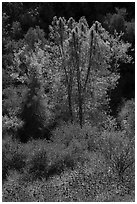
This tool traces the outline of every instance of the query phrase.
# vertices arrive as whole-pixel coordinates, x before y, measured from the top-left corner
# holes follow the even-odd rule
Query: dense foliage
[[[48,22],[49,28],[48,36],[42,28],[40,15],[42,3],[33,3],[31,7],[27,7],[25,3],[4,3],[3,6],[3,74],[3,105],[2,116],[3,134],[2,155],[3,159],[2,163],[3,183],[3,201],[13,202],[74,201],[114,201],[118,198],[118,201],[134,201],[135,177],[134,173],[135,155],[134,147],[135,139],[135,102],[133,98],[123,99],[114,115],[112,107],[113,99],[112,94],[119,90],[119,83],[121,79],[121,65],[134,67],[134,21],[130,22],[126,18],[127,14],[125,9],[120,9],[116,8],[116,13],[107,15],[103,18],[105,22],[100,23],[96,21],[90,25],[84,16],[77,20],[72,17],[67,18],[54,16],[55,17]],[[29,20],[26,29],[23,26],[23,21],[25,25],[26,14]],[[50,4],[44,3],[51,9]]]

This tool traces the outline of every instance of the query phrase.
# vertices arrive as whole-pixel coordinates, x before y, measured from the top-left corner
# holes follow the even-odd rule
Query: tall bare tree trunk
[[[89,56],[89,61],[88,68],[87,72],[84,86],[83,91],[84,93],[86,90],[86,88],[90,73],[91,65],[92,61],[93,47],[93,30],[92,30],[90,35],[91,39],[90,45]]]
[[[72,91],[71,84],[68,84],[68,99],[69,111],[71,122],[73,121],[73,117],[72,106],[72,98],[71,100]]]
[[[62,65],[65,72],[65,75],[67,87],[68,102],[69,114],[71,121],[72,122],[73,121],[73,117],[72,104],[72,98],[71,100],[72,96],[71,98],[72,92],[72,80],[70,80],[69,80],[69,79],[66,68],[65,58],[63,46],[63,42],[62,41],[60,48],[61,55],[63,60]],[[73,77],[71,76],[70,76],[70,79]],[[71,74],[70,72],[69,74]]]
[[[79,100],[79,122],[80,122],[80,125],[82,129],[82,125],[83,125],[83,110],[82,110],[82,103],[83,103],[82,96],[81,96],[81,84],[80,83],[78,84],[78,100]],[[79,78],[79,77],[78,77]],[[79,79],[78,80],[79,80]]]
[[[81,81],[81,79],[79,67],[79,58],[76,60],[78,60],[77,69],[77,76],[78,90],[78,99],[79,113],[79,120],[81,128],[82,128],[83,120],[83,116],[82,103],[83,103],[82,96]]]
[[[74,40],[75,56],[75,64],[77,73],[77,77],[78,93],[78,102],[79,116],[79,120],[80,126],[82,129],[83,121],[83,112],[82,107],[83,109],[83,105],[82,102],[83,104],[82,94],[81,79],[80,65],[79,67],[80,64],[79,59],[79,54],[77,52],[79,51],[78,40],[76,35],[77,35],[75,32],[74,36]]]

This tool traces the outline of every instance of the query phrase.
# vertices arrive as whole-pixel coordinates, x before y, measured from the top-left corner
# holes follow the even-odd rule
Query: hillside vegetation
[[[109,33],[97,20],[90,27],[85,17],[81,17],[78,21],[71,17],[68,20],[63,17],[57,17],[55,16],[49,26],[49,36],[46,38],[43,30],[38,26],[29,28],[25,35],[19,37],[21,27],[18,22],[14,22],[10,31],[7,24],[3,24],[3,115],[2,156],[3,202],[98,202],[135,201],[135,103],[134,98],[126,99],[119,103],[117,111],[115,115],[112,114],[111,101],[111,95],[118,86],[120,78],[120,68],[121,64],[129,65],[134,63],[133,50],[133,43],[126,40],[125,36],[120,32],[111,28]],[[3,22],[7,22],[8,16],[3,12]],[[115,16],[107,16],[105,22],[107,26],[108,18],[113,19]]]

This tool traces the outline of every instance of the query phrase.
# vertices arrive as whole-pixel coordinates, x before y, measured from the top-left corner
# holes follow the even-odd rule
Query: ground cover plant
[[[126,11],[117,8],[115,14],[109,14],[103,18],[105,19],[105,24],[95,21],[90,26],[84,16],[77,20],[72,17],[67,18],[54,16],[49,26],[49,35],[45,35],[45,31],[38,26],[33,26],[34,20],[23,35],[21,33],[21,26],[20,22],[11,22],[10,13],[3,12],[3,110],[2,123],[3,127],[2,144],[2,194],[3,202],[98,202],[135,201],[135,102],[134,98],[123,98],[117,107],[116,113],[112,115],[112,99],[111,94],[118,88],[121,77],[120,69],[122,64],[129,66],[134,64],[133,49],[134,40],[129,40],[129,30],[133,27],[133,23],[125,22]],[[31,15],[37,19],[40,11],[35,9],[35,3]],[[11,11],[17,3],[4,3],[6,9],[10,5]],[[18,4],[21,13],[24,3]],[[124,24],[121,28],[124,33],[121,33],[119,22]],[[41,2],[37,4],[40,9]]]

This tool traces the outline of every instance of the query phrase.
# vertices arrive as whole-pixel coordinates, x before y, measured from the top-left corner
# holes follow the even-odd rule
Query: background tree
[[[134,97],[135,87],[135,72],[134,74],[135,69],[134,65],[135,59],[134,55],[135,41],[134,43],[135,35],[135,30],[134,17],[132,20],[132,15],[130,19],[129,16],[129,10],[125,8],[116,8],[114,13],[108,13],[104,19],[103,25],[110,33],[114,34],[115,31],[119,32],[118,33],[122,32],[124,34],[120,37],[124,40],[123,41],[127,42],[127,41],[131,43],[131,46],[128,52],[132,57],[132,62],[131,60],[130,64],[120,63],[119,70],[121,77],[119,81],[119,83],[116,89],[110,92],[111,104],[111,106],[113,114],[117,114],[116,110],[118,107],[117,105],[122,101],[121,97],[122,97],[129,100],[130,99],[133,97]]]

